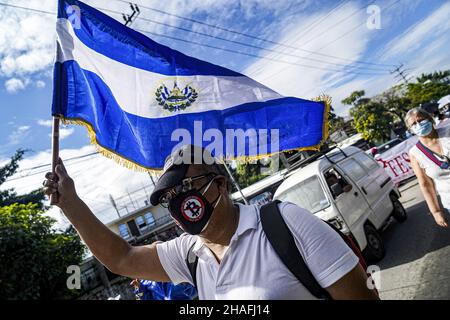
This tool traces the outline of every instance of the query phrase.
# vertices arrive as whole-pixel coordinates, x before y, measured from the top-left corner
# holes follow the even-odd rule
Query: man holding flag
[[[251,205],[234,204],[229,195],[228,179],[218,164],[185,164],[180,161],[190,149],[189,145],[170,156],[167,161],[167,166],[151,196],[151,204],[167,206],[171,215],[186,233],[175,239],[163,243],[134,247],[100,222],[76,193],[74,183],[67,173],[61,160],[56,167],[56,176],[50,173],[46,175],[46,193],[50,195],[58,192],[58,205],[78,231],[84,241],[95,256],[111,271],[125,276],[162,282],[172,281],[176,284],[186,282],[196,285],[200,299],[312,299],[316,298],[286,267],[272,248],[261,226],[259,207]],[[280,203],[278,206],[282,216],[294,236],[295,242],[309,269],[319,284],[332,299],[370,299],[377,298],[376,292],[367,288],[367,275],[353,252],[334,230],[317,217],[291,203]],[[186,262],[191,250],[198,257],[193,274]]]
[[[186,233],[172,241],[146,246],[134,247],[103,225],[79,197],[61,159],[55,163],[54,172],[46,175],[46,194],[53,196],[53,203],[61,208],[94,255],[112,272],[134,278],[176,283],[188,282],[196,286],[200,299],[376,299],[376,293],[367,287],[367,276],[357,257],[335,231],[307,211],[289,203],[278,203],[276,207],[284,221],[307,272],[317,284],[303,283],[277,254],[261,222],[260,207],[232,203],[228,178],[217,158],[251,158],[286,150],[317,149],[327,136],[327,104],[282,96],[272,90],[241,74],[185,55],[155,42],[79,1],[60,0],[58,12],[58,50],[55,68],[55,85],[53,116],[71,122],[82,124],[88,128],[92,141],[101,152],[132,168],[165,169],[151,196],[151,204],[165,206],[175,220]],[[224,139],[230,131],[263,129],[263,134],[250,136],[247,145],[234,147],[234,140]],[[201,140],[186,139],[186,133],[195,135],[198,122],[206,131]],[[213,146],[205,144],[213,135],[215,140]]]

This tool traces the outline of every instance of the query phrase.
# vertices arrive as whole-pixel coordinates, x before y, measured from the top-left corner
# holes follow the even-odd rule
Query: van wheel
[[[366,224],[364,227],[364,230],[367,241],[367,245],[364,251],[364,255],[366,259],[370,262],[376,262],[382,259],[385,255],[385,250],[382,239],[378,231],[370,224]]]
[[[407,220],[407,213],[405,209],[401,203],[398,199],[393,199],[392,201],[394,209],[393,213],[392,215],[397,222],[401,223]]]

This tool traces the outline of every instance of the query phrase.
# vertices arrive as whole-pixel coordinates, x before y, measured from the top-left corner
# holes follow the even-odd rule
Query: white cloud
[[[35,86],[40,89],[45,88],[46,84],[44,81],[39,80],[35,82]]]
[[[283,24],[277,33],[284,36],[275,41],[308,50],[352,60],[366,60],[364,57],[371,43],[390,35],[395,28],[400,28],[401,20],[408,15],[415,14],[409,6],[399,4],[387,10],[382,10],[382,30],[370,30],[364,27],[355,28],[367,19],[366,12],[362,11],[355,15],[350,15],[358,9],[358,3],[353,2],[345,5],[323,21],[306,35],[302,31],[313,21],[321,20],[329,11],[329,7],[324,11],[297,18],[292,22]],[[337,113],[344,116],[348,114],[348,107],[341,104],[341,100],[356,90],[365,90],[367,96],[375,95],[397,83],[387,66],[383,74],[375,75],[356,75],[346,72],[318,70],[259,59],[243,72],[286,96],[294,96],[309,99],[323,93],[331,95],[333,99],[333,105]],[[415,70],[408,72],[413,76],[421,73],[450,68],[450,60],[448,59],[450,22],[448,18],[450,11],[450,2],[446,3],[379,50],[384,53],[369,61],[384,63],[396,63],[404,61],[408,67],[419,62]],[[269,58],[286,60],[292,63],[297,63],[337,70],[352,70],[364,73],[374,72],[367,69],[374,66],[365,66],[361,70],[350,69],[351,64],[342,60],[333,60],[332,58],[306,54],[301,51],[274,46],[273,49],[282,50],[284,53],[325,60],[346,65],[346,67],[334,66],[292,57],[287,58],[275,53],[264,55]],[[413,8],[417,7],[419,0],[411,4]],[[381,4],[382,9],[388,7],[390,3]],[[344,37],[339,37],[353,29],[353,31]],[[331,46],[326,44],[332,42]]]
[[[51,120],[47,120],[39,119],[38,121],[37,119],[37,124],[41,126],[48,127],[52,127],[53,121]]]
[[[74,133],[76,129],[72,128],[59,128],[59,139],[62,140],[68,137]],[[53,123],[53,121],[51,120],[38,120],[38,124],[45,127],[52,127]],[[51,137],[53,137],[52,136],[51,132],[48,136]]]
[[[335,88],[355,79],[355,75],[344,72],[337,72],[333,70],[355,70],[354,65],[349,61],[333,59],[316,55],[312,55],[298,50],[274,46],[273,48],[288,54],[336,63],[341,65],[332,65],[321,62],[294,57],[288,57],[275,53],[266,54],[267,58],[284,60],[289,62],[318,67],[317,69],[294,65],[289,65],[261,59],[248,67],[244,73],[286,96],[295,96],[308,99],[323,93],[331,94],[335,102],[345,98]],[[276,42],[284,43],[307,50],[331,55],[350,60],[357,60],[362,58],[371,38],[370,30],[364,27],[358,28],[338,41],[331,42],[359,24],[367,18],[365,12],[361,11],[360,14],[352,15],[358,8],[357,3],[348,3],[330,15],[306,34],[302,32],[312,23],[321,19],[328,14],[329,10],[299,17],[279,32],[283,37]],[[369,76],[359,75],[357,80],[363,82]],[[343,21],[343,17],[350,17]],[[348,86],[353,88],[354,84]]]
[[[0,71],[0,76],[20,78],[37,75],[42,78],[51,77],[50,70],[54,60],[56,36],[55,31],[56,16],[11,8],[1,6],[0,11]],[[202,14],[201,20],[208,23],[225,27],[232,24],[234,29],[245,31],[239,27],[249,28],[245,24],[250,21],[261,37],[265,31],[271,36],[280,16],[288,16],[289,8],[293,7],[296,11],[309,6],[314,1],[308,0],[294,5],[291,1],[285,0],[278,1],[260,0],[241,1],[237,7],[235,0],[195,0],[189,1],[174,0],[170,1],[148,3],[142,4],[186,17],[191,18],[196,14]],[[182,26],[214,35],[221,34],[232,40],[236,35],[197,24],[193,24],[169,15],[159,14],[141,7],[141,18],[148,18],[176,26]],[[139,18],[133,23],[133,28],[144,29],[150,31],[184,38],[193,36],[182,31],[149,22]],[[55,13],[57,0],[35,0],[31,1],[19,0],[5,0],[6,3]],[[99,8],[103,8],[125,13],[130,13],[129,5],[118,1],[86,0],[89,5]],[[269,11],[273,17],[273,22],[269,26],[263,21],[259,21],[260,29],[254,22],[254,14],[262,10]],[[192,54],[208,54],[212,50],[194,46],[186,50]],[[122,15],[109,12],[104,12],[122,23]],[[164,39],[165,43],[170,41],[170,45],[179,48],[187,45]],[[233,16],[237,14],[244,17],[236,21]],[[36,86],[41,87],[41,82]],[[156,40],[162,40],[158,36]],[[208,38],[208,42],[214,41]]]
[[[8,140],[8,146],[11,146],[19,144],[27,137],[30,131],[30,126],[19,126],[9,135]]]
[[[80,197],[103,222],[107,222],[117,218],[117,214],[112,206],[109,198],[110,194],[114,197],[122,215],[135,209],[135,205],[142,206],[153,188],[151,181],[147,173],[132,171],[121,166],[109,159],[100,155],[95,155],[85,158],[68,161],[68,159],[95,152],[95,148],[91,146],[87,146],[77,149],[61,149],[60,156],[63,160],[70,176],[74,179],[77,191]],[[1,185],[0,189],[15,188],[20,195],[41,187],[45,176],[46,170],[50,171],[50,166],[41,168],[22,171],[10,178],[15,180],[8,181]],[[26,156],[20,163],[19,171],[51,163],[51,150],[46,150],[33,155]],[[50,212],[52,217],[57,218],[60,223],[67,223],[59,217],[59,210],[54,206]],[[0,159],[0,163],[6,162],[8,159]],[[131,203],[128,193],[130,193],[133,203]],[[143,190],[135,192],[138,188]]]
[[[27,81],[24,81],[20,79],[14,78],[12,78],[4,82],[5,89],[6,89],[8,93],[12,93],[13,94],[25,89],[27,85]]]
[[[49,67],[53,63],[55,40],[54,31],[54,27],[56,19],[50,15],[38,14],[23,10],[5,7],[0,7],[0,28],[2,31],[0,35],[0,75],[9,77],[14,76],[25,76],[42,71]],[[29,1],[25,2],[11,1],[6,2],[16,5],[55,12],[55,2],[51,0],[44,1]]]
[[[60,140],[62,140],[68,137],[74,133],[74,128],[60,128],[59,130]]]
[[[397,56],[403,54],[409,54],[427,46],[437,40],[441,40],[447,38],[450,31],[450,19],[447,18],[450,16],[450,2],[447,1],[422,21],[419,22],[409,28],[402,34],[393,39],[384,46],[387,50],[384,55],[387,57]]]

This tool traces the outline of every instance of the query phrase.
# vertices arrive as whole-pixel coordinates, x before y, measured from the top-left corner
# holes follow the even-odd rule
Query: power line
[[[349,66],[347,65],[341,64],[318,59],[305,57],[300,55],[291,54],[280,51],[273,49],[265,48],[260,46],[254,45],[239,41],[227,39],[225,38],[197,31],[194,31],[186,28],[175,26],[165,23],[153,20],[148,18],[140,17],[141,20],[172,28],[199,35],[215,39],[232,43],[252,48],[281,54],[302,59],[333,65],[338,66]],[[388,71],[386,68],[382,69],[377,68],[363,67],[367,70],[380,71]],[[113,12],[120,15],[120,12],[109,10],[107,11]],[[142,31],[137,29],[135,30]]]
[[[140,8],[142,8],[173,17],[194,23],[200,24],[209,27],[223,31],[243,36],[257,40],[289,48],[306,52],[336,59],[357,63],[375,65],[389,67],[395,66],[390,64],[385,64],[370,62],[359,60],[353,60],[317,52],[296,47],[274,41],[247,34],[241,32],[211,24],[201,21],[190,18],[185,17],[158,9],[140,4],[138,4]],[[114,0],[116,1],[126,3],[130,2],[123,0]]]
[[[64,160],[64,162],[72,161],[73,160],[82,159],[90,156],[99,154],[98,152],[94,152],[92,153],[87,154],[80,156],[78,156],[70,158]],[[29,168],[23,169],[22,170],[15,172],[18,173],[25,171],[32,170],[44,167],[49,166],[52,164],[50,163],[46,164],[44,164]]]
[[[329,12],[324,16],[319,19],[316,20],[305,28],[306,29],[297,36],[295,38],[292,42],[293,43],[298,43],[302,37],[303,38],[310,30],[315,29],[312,27],[314,27],[327,18],[335,11],[341,8],[345,4],[349,2],[349,0],[344,0],[336,6]],[[262,65],[259,67],[251,73],[251,76],[254,76],[259,72],[264,69],[265,65]],[[304,58],[309,59],[308,57],[312,54],[307,55],[309,56],[303,56]],[[287,68],[283,68],[284,71]]]
[[[366,24],[366,22],[365,21],[351,29],[332,41],[321,47],[317,50],[321,50],[334,43],[339,40],[343,38],[355,30]],[[277,75],[285,70],[285,68],[283,68],[283,69],[277,72],[276,73],[264,78],[264,79],[260,81],[263,81],[269,78],[273,77]],[[396,0],[388,6],[384,8],[384,10],[388,10],[389,9],[399,2],[400,2],[400,0]],[[302,93],[301,96],[305,96],[313,91],[311,91],[311,90],[307,92],[306,91],[303,95]]]
[[[179,38],[169,36],[153,32],[138,29],[134,29],[144,33],[151,34],[169,39],[183,42],[197,45],[210,48],[248,56],[253,57],[259,58],[287,64],[301,66],[307,68],[318,69],[336,72],[341,72],[361,74],[372,75],[378,75],[381,73],[364,73],[349,71],[334,69],[328,69],[323,67],[307,65],[306,64],[294,63],[282,60],[276,59],[271,58],[258,55],[230,49],[218,47],[197,42],[195,42]],[[39,10],[39,13],[54,14],[56,13],[45,11]],[[25,7],[14,6],[14,8],[24,9],[25,10],[30,9]],[[7,4],[1,3],[0,4],[7,6],[11,6]],[[107,11],[113,12],[108,9]],[[120,1],[122,0],[115,0]]]
[[[395,78],[402,78],[405,84],[408,84],[408,75],[406,74],[406,70],[401,69],[404,67],[403,63],[401,64],[393,70],[392,69],[391,74],[397,73],[396,74]]]
[[[32,8],[19,6],[10,4],[2,3],[0,3],[0,6],[9,7],[13,8],[26,10],[36,12],[36,13],[49,14],[55,15],[56,13],[41,10]]]
[[[334,69],[330,69],[318,66],[314,66],[293,62],[277,59],[272,58],[240,51],[224,48],[222,48],[197,42],[193,42],[193,41],[165,35],[153,32],[140,29],[134,29],[147,34],[151,34],[169,39],[188,43],[210,48],[218,50],[225,51],[237,54],[244,55],[277,62],[293,65],[301,66],[306,68],[326,70],[327,71],[340,72],[361,74],[372,75],[381,75],[385,73],[363,73],[352,71]],[[384,70],[379,70],[382,71]]]
[[[336,26],[347,20],[362,10],[366,9],[367,7],[367,5],[365,5],[365,6],[353,12],[353,13],[341,20],[329,27],[325,30],[317,35],[314,35],[314,37],[310,38],[311,39],[302,44],[304,45],[308,45],[307,44],[321,36],[326,33],[331,29]],[[372,0],[368,5],[369,5],[373,4],[376,0]]]
[[[329,12],[324,16],[322,18],[318,19],[303,30],[297,38],[298,40],[304,37],[310,30],[314,29],[314,27],[327,18],[335,11],[339,9],[349,2],[349,0],[345,0],[341,2],[336,6]]]
[[[313,58],[297,55],[285,53],[285,52],[254,45],[239,41],[229,39],[213,35],[198,31],[194,31],[189,29],[169,24],[151,19],[142,17],[140,17],[141,20],[171,28],[211,38],[236,44],[248,47],[282,54],[294,57],[318,62],[337,66],[344,67],[350,67],[347,65],[341,64]],[[112,10],[98,7],[98,9],[103,11],[121,15],[123,13],[116,11]],[[367,70],[374,71],[390,71],[385,68],[381,69],[377,68],[363,67]],[[180,38],[173,37],[172,40],[178,40],[190,43],[191,41],[180,40]],[[135,28],[135,30],[146,33],[150,33],[150,31],[146,31]],[[169,36],[153,33],[156,35],[164,37],[168,37]],[[200,45],[205,45],[200,43],[194,43]],[[355,68],[360,68],[359,66]]]
[[[140,17],[142,20],[165,26],[200,35],[224,41],[262,50],[283,54],[302,59],[310,60],[342,67],[350,67],[350,66],[326,61],[317,59],[304,57],[302,56],[289,54],[275,50],[253,45],[237,41],[215,36],[200,32],[191,30],[184,28],[175,26],[150,19],[146,18]],[[271,60],[289,64],[294,64],[309,68],[316,68],[323,69],[325,68],[289,62],[288,61],[280,60],[272,58],[267,58],[259,55],[251,54],[245,52],[228,49],[193,41],[165,35],[137,28],[135,30],[143,33],[150,34],[174,40],[197,45],[210,48],[248,56]],[[367,71],[375,71],[386,72],[390,70],[384,69],[379,69],[364,67]],[[110,12],[117,14],[121,14],[122,13],[113,10],[98,8]],[[331,71],[340,72],[344,72],[341,70],[329,70]],[[344,71],[347,72],[352,72],[350,71]]]
[[[51,166],[51,163],[47,163],[49,164],[44,164],[29,168],[19,170],[14,174],[17,174],[25,171],[29,171],[29,173],[25,175],[13,178],[7,179],[4,183],[9,182],[26,178],[32,176],[45,173],[49,170],[48,169],[42,170],[35,172],[31,173],[31,171],[37,169],[46,167]],[[85,159],[83,158],[87,158],[87,157],[98,154],[100,153],[96,152],[95,153],[85,154],[87,155],[79,156],[75,157],[64,160],[65,164],[69,161],[77,160],[79,159],[84,159],[75,163],[70,163],[70,165],[73,165],[78,164],[91,159]]]
[[[130,3],[129,2],[132,13],[131,15],[126,14],[122,14],[122,16],[125,22],[125,26],[129,26],[137,19],[140,14],[140,10],[139,8],[136,4]]]

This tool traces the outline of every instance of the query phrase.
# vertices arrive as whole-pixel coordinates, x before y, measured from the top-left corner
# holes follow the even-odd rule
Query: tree
[[[357,131],[362,134],[365,139],[371,142],[380,142],[390,138],[390,131],[395,128],[394,123],[397,123],[397,129],[402,129],[404,117],[411,108],[420,106],[422,104],[430,102],[436,102],[442,97],[450,94],[450,70],[446,70],[420,75],[415,83],[410,83],[406,85],[397,85],[374,97],[370,98],[365,97],[365,91],[361,90],[352,92],[349,97],[342,100],[343,104],[351,106],[350,114],[353,118],[354,125]]]
[[[412,107],[411,101],[408,97],[404,96],[404,92],[402,92],[403,88],[402,86],[395,86],[382,93],[372,99],[380,103],[384,106],[385,110],[390,113],[398,119],[395,120],[403,122],[406,114]]]
[[[412,107],[417,107],[425,103],[438,101],[442,97],[450,94],[450,84],[448,79],[450,76],[450,70],[435,72],[427,74],[423,74],[417,78],[417,82],[408,84],[407,89],[405,95],[411,102]]]
[[[52,228],[55,220],[43,215],[43,211],[39,209],[37,204],[28,204],[15,204],[8,206],[0,207],[0,299],[65,299],[74,297],[77,293],[66,288],[66,282],[69,275],[66,271],[69,265],[80,265],[85,248],[72,227],[62,233],[55,232]]]
[[[390,138],[391,129],[393,120],[393,117],[391,113],[387,113],[383,104],[375,101],[370,101],[367,103],[355,106],[350,109],[350,114],[354,119],[354,123],[357,131],[363,134],[364,139],[370,142],[379,142],[384,141]]]
[[[344,118],[335,114],[334,109],[335,108],[331,107],[328,116],[328,129],[329,133],[337,131],[343,128],[345,124],[345,122]]]
[[[431,73],[426,74],[422,74],[418,77],[416,79],[418,83],[424,83],[428,81],[429,80],[432,82],[444,82],[448,83],[449,82],[450,74],[450,70],[446,70],[444,71],[439,71]]]
[[[261,165],[259,161],[256,163],[238,163],[234,174],[236,181],[240,188],[244,188],[260,180],[264,177],[260,172]]]
[[[23,204],[32,203],[36,204],[40,209],[44,209],[43,202],[45,196],[42,189],[42,188],[34,191],[28,194],[18,196],[16,192],[12,189],[0,191],[0,207],[10,205],[14,203],[19,203]],[[2,185],[6,180],[8,178],[15,174],[19,166],[19,163],[26,151],[21,149],[19,149],[8,164],[0,168],[0,185]]]
[[[364,97],[365,93],[364,90],[353,92],[350,96],[342,100],[342,103],[352,106],[350,110],[350,114],[353,118],[353,121],[357,132],[362,133],[364,139],[371,142],[383,141],[390,138],[391,126],[393,119],[392,113],[388,112],[385,105],[381,102]]]
[[[346,105],[357,106],[368,102],[370,99],[364,97],[365,95],[365,91],[363,90],[359,90],[361,91],[356,91],[352,92],[350,96],[342,100],[341,102]]]

